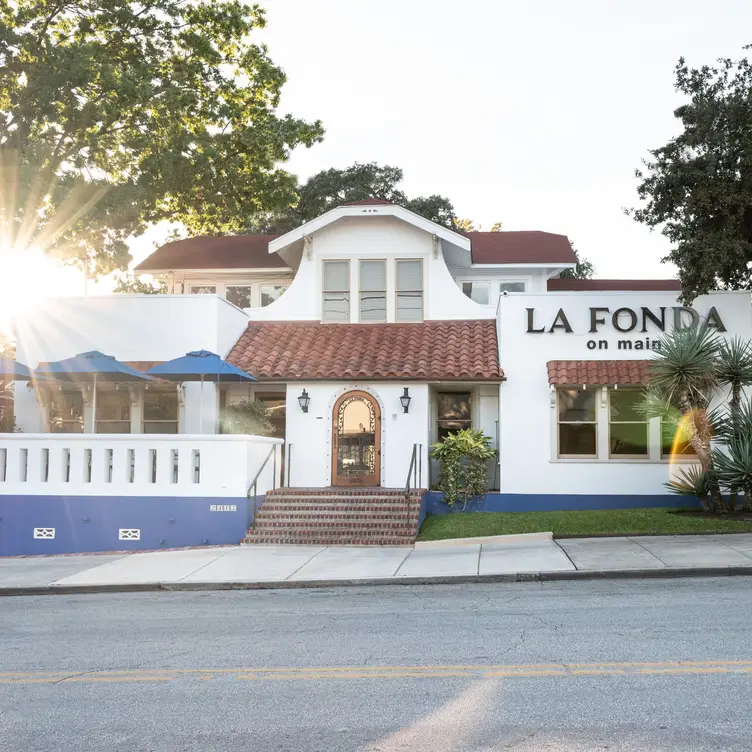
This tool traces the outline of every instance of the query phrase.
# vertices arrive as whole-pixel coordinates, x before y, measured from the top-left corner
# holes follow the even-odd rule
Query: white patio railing
[[[271,451],[271,456],[258,479],[258,493],[262,494],[277,485],[275,475],[279,473],[282,440],[248,435],[176,435],[0,434],[0,494],[13,495],[222,497],[245,498],[249,486]]]

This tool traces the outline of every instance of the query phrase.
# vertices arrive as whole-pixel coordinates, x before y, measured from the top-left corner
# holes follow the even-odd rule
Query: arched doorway
[[[360,391],[351,391],[339,398],[334,407],[332,417],[332,486],[380,486],[381,448],[381,416],[378,402],[368,393]]]

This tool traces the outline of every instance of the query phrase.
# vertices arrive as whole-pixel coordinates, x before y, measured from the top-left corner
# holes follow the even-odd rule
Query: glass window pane
[[[559,454],[563,456],[594,456],[596,453],[596,427],[594,423],[589,424],[559,424]]]
[[[162,392],[147,390],[144,400],[144,421],[178,421],[178,400],[176,392]]]
[[[386,291],[386,268],[385,261],[381,260],[365,260],[360,262],[360,291]]]
[[[437,416],[439,421],[455,420],[466,421],[471,419],[471,400],[469,392],[461,392],[456,393],[437,393]]]
[[[161,421],[153,422],[145,421],[143,424],[143,434],[178,434],[178,425],[177,421]]]
[[[226,299],[241,309],[251,307],[251,286],[226,286]]]
[[[277,300],[284,292],[287,288],[287,285],[261,285],[261,306],[264,307]]]
[[[397,296],[397,313],[396,317],[398,321],[422,321],[422,292],[400,292]]]
[[[131,405],[129,392],[125,389],[113,392],[97,389],[96,417],[97,421],[130,421],[130,409]]]
[[[216,294],[216,286],[208,285],[195,285],[190,288],[192,294]]]
[[[525,292],[526,288],[526,283],[523,281],[517,281],[513,282],[500,282],[500,292]]]
[[[584,390],[580,388],[567,388],[558,390],[559,408],[559,420],[568,422],[591,421],[595,421],[595,405],[596,389]]]
[[[627,455],[648,456],[648,427],[647,423],[612,423],[610,426],[610,451],[611,455]]]
[[[609,396],[610,419],[614,421],[635,422],[646,422],[646,417],[638,409],[643,400],[642,391],[629,390],[610,390]]]
[[[690,442],[686,432],[680,426],[675,431],[661,421],[662,449],[662,457],[682,456],[693,457],[696,453]]]
[[[349,321],[349,293],[324,293],[322,316],[323,320],[328,321]]]
[[[489,284],[486,282],[462,282],[462,290],[465,295],[475,302],[482,305],[489,305]]]
[[[422,272],[422,262],[419,260],[397,260],[396,270],[397,272],[397,285],[396,289],[399,291],[422,291],[423,287]]]
[[[323,291],[349,291],[350,287],[349,282],[349,263],[345,261],[325,261],[323,265]]]
[[[360,321],[386,321],[386,292],[361,292],[360,299]]]

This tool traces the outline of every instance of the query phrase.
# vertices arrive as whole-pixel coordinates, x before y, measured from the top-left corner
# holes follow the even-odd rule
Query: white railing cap
[[[164,442],[176,443],[181,442],[250,442],[266,444],[284,444],[284,439],[254,435],[232,434],[215,435],[211,434],[132,434],[50,433],[16,433],[12,434],[0,434],[0,442],[10,441],[20,443],[27,441],[61,441],[67,443],[73,442],[102,441],[109,442],[118,441],[147,443]]]

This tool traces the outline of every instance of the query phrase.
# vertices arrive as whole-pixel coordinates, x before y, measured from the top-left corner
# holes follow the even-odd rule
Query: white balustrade
[[[263,494],[275,485],[274,470],[279,474],[283,440],[249,435],[182,435],[0,434],[0,495],[224,497],[243,498],[271,451],[272,455],[258,478],[258,493]]]

